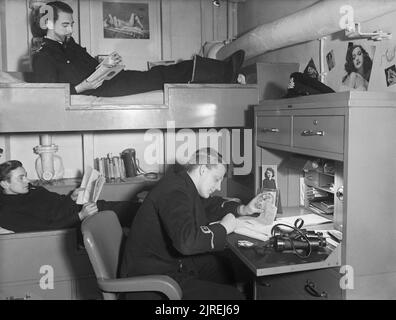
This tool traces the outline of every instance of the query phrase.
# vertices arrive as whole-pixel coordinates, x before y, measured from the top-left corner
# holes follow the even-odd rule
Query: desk
[[[293,253],[288,251],[282,252],[276,252],[272,247],[266,247],[268,241],[261,241],[245,236],[233,233],[226,238],[230,249],[253,273],[254,277],[253,286],[253,298],[256,299],[260,298],[259,291],[264,279],[264,286],[268,285],[268,281],[275,282],[277,287],[286,285],[287,288],[282,289],[285,293],[279,294],[279,288],[272,290],[267,288],[268,294],[271,297],[282,299],[308,298],[304,288],[307,281],[316,278],[316,282],[324,283],[321,287],[326,287],[327,296],[336,299],[341,299],[341,293],[337,279],[339,276],[334,267],[331,272],[320,270],[333,267],[339,265],[339,248],[332,250],[328,248],[320,248],[316,251],[313,251],[308,258],[300,258]],[[238,240],[247,240],[254,243],[254,246],[249,248],[237,246]],[[324,224],[319,226],[312,226],[306,229],[331,229],[332,224]],[[296,294],[294,291],[300,288],[304,289]],[[296,285],[298,288],[291,288]]]
[[[266,100],[254,108],[255,112],[255,152],[254,169],[255,185],[253,190],[259,190],[262,178],[261,169],[266,164],[278,165],[277,185],[282,196],[282,209],[299,205],[301,168],[290,166],[289,159],[299,156],[335,161],[334,191],[329,190],[334,200],[334,210],[333,221],[336,229],[342,232],[343,238],[340,262],[339,266],[350,266],[353,273],[350,278],[353,288],[346,288],[343,292],[343,299],[396,299],[396,251],[393,246],[396,241],[395,222],[395,207],[396,153],[395,127],[396,119],[396,94],[389,92],[347,92],[323,94],[286,99]],[[316,185],[320,187],[326,185],[329,181],[325,180]],[[375,187],[368,185],[367,181],[376,181]]]

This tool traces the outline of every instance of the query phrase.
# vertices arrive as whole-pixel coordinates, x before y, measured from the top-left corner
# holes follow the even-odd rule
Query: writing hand
[[[231,213],[228,213],[228,214],[224,216],[220,222],[220,224],[224,226],[226,230],[227,234],[229,234],[233,232],[235,230],[236,226],[236,220],[235,216]]]

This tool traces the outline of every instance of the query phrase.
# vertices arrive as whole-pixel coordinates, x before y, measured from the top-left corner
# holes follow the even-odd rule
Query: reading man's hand
[[[98,209],[96,203],[94,203],[90,202],[83,205],[82,209],[78,214],[81,221],[88,217],[97,213],[98,211]]]
[[[264,210],[264,208],[259,208],[261,207],[257,206],[257,202],[259,201],[260,195],[261,194],[257,195],[246,205],[241,205],[238,210],[239,215],[251,215],[255,213],[262,213]]]
[[[122,61],[122,57],[116,52],[114,52],[109,55],[103,60],[103,64],[108,67],[113,67],[121,63]]]
[[[90,82],[86,80],[84,80],[79,84],[76,86],[75,87],[76,92],[79,93],[89,90],[93,90],[97,88],[103,84],[104,78],[103,80],[95,81]]]
[[[77,188],[71,193],[70,197],[75,203],[77,200],[79,192],[85,190],[85,188],[83,188],[79,187],[81,188]]]

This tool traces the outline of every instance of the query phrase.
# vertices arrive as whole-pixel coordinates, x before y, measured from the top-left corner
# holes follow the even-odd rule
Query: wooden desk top
[[[238,258],[242,260],[257,277],[266,275],[270,275],[291,272],[315,269],[324,268],[333,266],[330,262],[326,262],[327,259],[332,252],[332,250],[325,248],[321,248],[317,251],[313,251],[308,258],[303,259],[291,252],[276,252],[273,248],[265,247],[269,241],[261,241],[237,234],[233,233],[228,236],[227,241],[231,250],[236,254]],[[254,246],[249,248],[243,247],[238,247],[237,242],[239,240],[247,240],[254,243]]]

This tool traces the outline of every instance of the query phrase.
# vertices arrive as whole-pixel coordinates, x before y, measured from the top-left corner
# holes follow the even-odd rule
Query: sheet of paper
[[[275,224],[278,223],[283,223],[289,225],[294,226],[294,222],[299,218],[301,218],[304,222],[304,223],[303,227],[308,226],[309,226],[332,222],[332,220],[328,219],[316,214],[312,213],[312,214],[301,215],[297,216],[284,217],[276,219]]]

